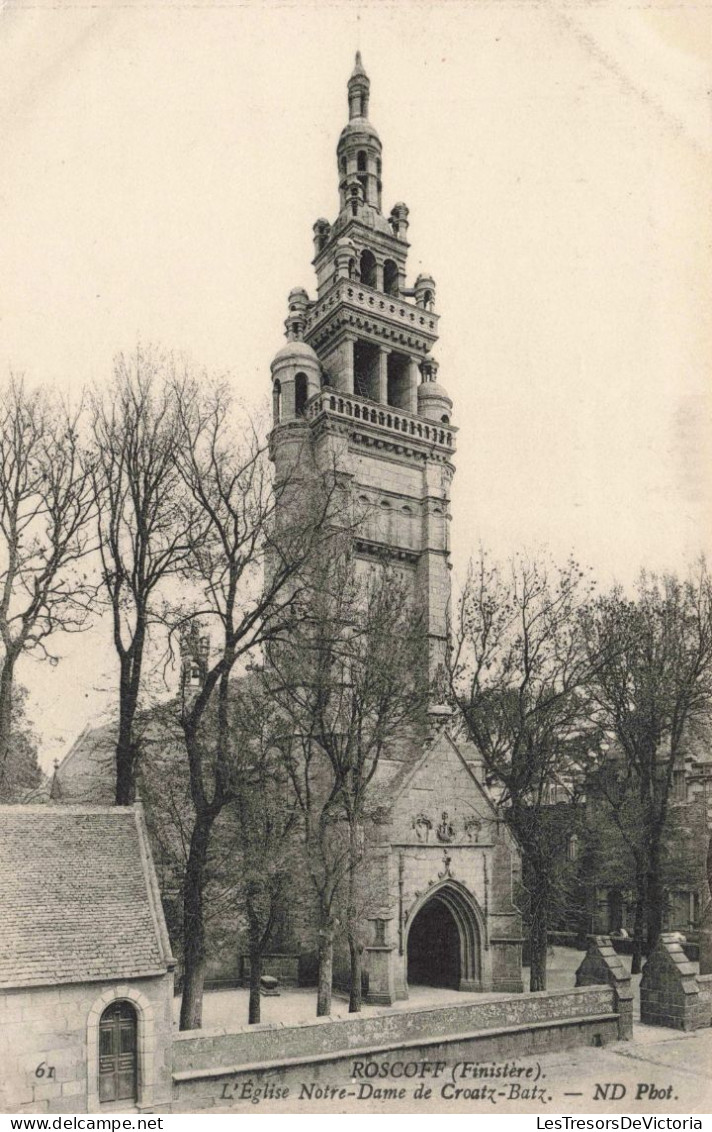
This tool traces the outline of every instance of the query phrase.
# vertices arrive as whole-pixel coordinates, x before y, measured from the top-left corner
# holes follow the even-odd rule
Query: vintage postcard
[[[622,1119],[609,1127],[699,1128],[712,1100],[712,580],[709,571],[712,436],[711,4],[660,0],[400,0],[0,2],[0,1010],[0,1110],[12,1116],[86,1120],[80,1127],[169,1127],[177,1116],[280,1114],[528,1114],[554,1130],[575,1114]]]

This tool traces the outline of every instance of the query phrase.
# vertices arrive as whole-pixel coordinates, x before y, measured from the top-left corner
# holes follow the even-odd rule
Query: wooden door
[[[135,1008],[129,1002],[119,1001],[108,1007],[102,1015],[99,1030],[99,1099],[103,1102],[127,1100],[137,1101],[137,1018]]]

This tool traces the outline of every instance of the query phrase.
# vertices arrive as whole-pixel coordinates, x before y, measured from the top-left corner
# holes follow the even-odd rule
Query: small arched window
[[[384,290],[386,294],[393,296],[398,296],[398,268],[396,263],[390,259],[386,259],[384,263]]]
[[[367,172],[367,155],[365,151],[359,151],[357,155],[357,172]]]
[[[307,378],[304,373],[298,373],[295,378],[295,414],[298,416],[303,416],[305,411],[308,397],[308,387]]]
[[[450,423],[449,421],[449,417],[447,415],[443,415],[441,418],[441,423],[446,424],[446,425]]]
[[[426,290],[423,295],[423,305],[425,310],[431,311],[433,308],[433,294],[431,290]]]
[[[274,424],[279,424],[281,420],[282,410],[282,393],[280,379],[276,379],[273,384],[273,418]]]
[[[361,253],[360,262],[360,278],[363,285],[373,288],[376,286],[376,258],[370,250],[366,249]]]

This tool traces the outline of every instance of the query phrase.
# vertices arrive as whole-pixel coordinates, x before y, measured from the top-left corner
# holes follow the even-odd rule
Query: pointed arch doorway
[[[409,927],[407,941],[407,985],[420,985],[461,990],[482,990],[480,914],[473,897],[461,886],[453,882],[446,882],[430,893],[416,910]]]

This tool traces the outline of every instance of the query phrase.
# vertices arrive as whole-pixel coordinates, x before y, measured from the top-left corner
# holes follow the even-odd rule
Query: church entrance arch
[[[416,910],[409,927],[407,941],[407,981],[409,985],[424,985],[462,990],[481,990],[481,941],[480,918],[475,900],[462,886],[453,882],[446,882],[430,893]]]

